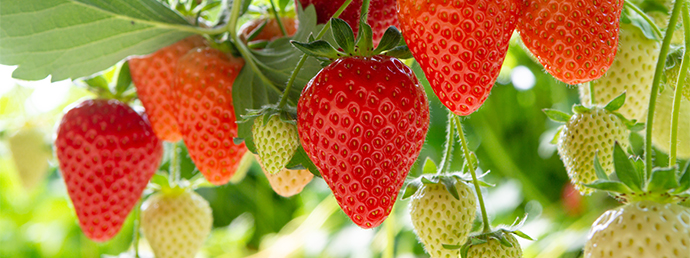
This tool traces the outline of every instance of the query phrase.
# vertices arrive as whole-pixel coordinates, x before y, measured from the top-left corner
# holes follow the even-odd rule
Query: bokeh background
[[[463,120],[471,147],[476,152],[482,171],[491,171],[484,180],[497,186],[483,189],[492,225],[511,224],[517,219],[529,215],[522,230],[536,241],[520,240],[526,258],[580,257],[589,227],[602,212],[618,204],[603,193],[581,198],[568,184],[566,172],[551,142],[560,124],[551,121],[540,111],[546,107],[569,112],[572,105],[579,102],[576,87],[566,85],[552,78],[528,54],[514,37],[500,76],[487,101],[480,110]],[[361,229],[352,223],[339,208],[324,181],[316,177],[299,195],[284,199],[273,192],[258,165],[254,164],[241,182],[196,190],[212,205],[215,228],[197,257],[405,257],[427,257],[413,232],[408,212],[408,200],[398,200],[391,215],[382,226],[367,230]],[[0,65],[0,182],[0,257],[100,257],[111,256],[132,257],[135,213],[131,214],[119,235],[105,244],[93,243],[82,234],[53,157],[46,175],[31,187],[26,187],[17,172],[6,139],[23,127],[36,127],[44,133],[48,150],[63,109],[80,99],[95,97],[77,81],[63,81],[51,83],[49,79],[34,82],[20,81],[10,78],[14,67]],[[431,105],[431,125],[423,151],[409,175],[411,179],[421,173],[420,162],[429,157],[438,162],[442,154],[446,124],[446,110],[430,90],[417,65],[409,62],[427,89]],[[183,176],[189,178],[196,172],[188,156],[182,163]],[[138,243],[142,257],[153,257],[144,238]],[[461,151],[456,147],[452,168],[459,170],[462,163]],[[642,137],[633,133],[633,143],[639,154]],[[104,73],[109,79],[116,72],[114,68]],[[168,164],[163,164],[160,170],[165,170]]]

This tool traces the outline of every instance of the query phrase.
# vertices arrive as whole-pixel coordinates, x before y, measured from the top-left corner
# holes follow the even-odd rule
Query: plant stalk
[[[455,142],[454,136],[455,136],[453,123],[454,115],[450,110],[448,113],[447,131],[445,147],[446,147],[443,155],[441,163],[439,164],[437,174],[441,174],[446,172],[449,167],[452,160],[452,154],[453,146]]]
[[[650,179],[653,166],[652,153],[652,135],[654,115],[659,90],[659,86],[666,62],[666,58],[668,54],[674,31],[679,19],[680,13],[682,6],[685,1],[681,0],[675,2],[663,41],[657,62],[650,95],[650,99],[646,123],[645,148],[645,179],[648,180]]]
[[[483,198],[473,163],[472,162],[471,153],[468,147],[467,141],[463,130],[461,122],[458,116],[453,115],[461,143],[466,162],[471,175],[473,183],[477,196],[480,206],[483,223],[483,233],[487,233],[491,232],[491,229]]]
[[[657,37],[661,38],[663,35],[661,31],[653,20],[634,4],[629,1],[624,1],[624,6],[626,6],[630,8],[644,19],[651,26],[653,31],[657,36]],[[677,0],[680,1],[684,1],[682,0]]]
[[[690,11],[687,9],[690,8],[686,0],[686,5],[682,7],[682,13],[685,38],[685,50],[680,70],[676,84],[673,103],[671,129],[669,161],[669,165],[672,166],[676,165],[677,161],[678,130],[678,126],[682,95],[683,89],[685,85],[688,71],[688,67],[690,64]]]
[[[271,7],[277,23],[278,24],[283,36],[287,38],[288,34],[281,20],[274,3],[274,0],[269,0],[270,2]]]

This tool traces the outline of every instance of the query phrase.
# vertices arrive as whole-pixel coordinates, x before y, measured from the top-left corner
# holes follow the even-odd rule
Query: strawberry
[[[269,173],[265,168],[259,156],[255,156],[257,161],[261,167],[269,182],[273,190],[279,195],[286,197],[290,197],[294,195],[299,194],[303,189],[313,178],[313,174],[306,169],[300,170],[294,170],[283,168],[281,170],[274,174]]]
[[[487,98],[492,87],[498,76],[507,52],[511,36],[515,28],[521,4],[520,0],[497,0],[456,1],[434,0],[427,1],[401,0],[398,3],[400,26],[406,42],[414,57],[419,63],[430,83],[433,90],[443,104],[457,115],[469,115],[478,109]]]
[[[443,183],[425,184],[411,197],[410,206],[410,214],[415,233],[420,239],[426,251],[433,257],[459,257],[459,250],[444,249],[443,244],[453,244],[465,242],[471,230],[476,213],[476,197],[469,186],[461,181],[456,181],[455,186],[459,199],[456,199],[450,192]]]
[[[547,71],[556,78],[568,84],[577,84],[594,80],[604,75],[613,62],[618,44],[618,34],[620,18],[623,6],[623,0],[597,1],[565,0],[526,0],[518,22],[518,30],[526,46],[537,58]]]
[[[248,22],[242,25],[239,32],[243,40],[250,40],[251,43],[255,43],[261,41],[272,41],[284,36],[275,18],[260,18]],[[281,21],[286,31],[288,36],[294,35],[298,27],[298,19],[287,17],[281,17]],[[249,38],[253,36],[253,38]]]
[[[333,192],[343,211],[358,225],[363,228],[377,227],[388,216],[411,166],[419,155],[429,126],[429,105],[424,90],[410,69],[399,60],[388,56],[378,55],[367,57],[345,57],[336,60],[318,73],[303,89],[297,108],[297,126],[302,145]]]
[[[129,66],[132,79],[136,88],[138,97],[141,101],[145,109],[155,133],[160,139],[171,142],[175,142],[180,141],[181,137],[174,111],[174,105],[171,92],[173,84],[175,71],[178,60],[190,50],[196,47],[200,47],[205,45],[205,40],[200,36],[192,36],[161,49],[150,55],[138,57],[133,57],[129,59]]]
[[[666,80],[666,84],[672,89],[676,88],[682,60],[682,57],[676,55],[673,56],[669,56],[667,60],[667,68],[665,72]],[[690,78],[686,77],[682,91],[682,95],[685,99],[690,101]],[[669,62],[673,64],[673,67],[668,67]]]
[[[596,220],[592,226],[584,250],[584,258],[609,257],[649,257],[686,258],[690,255],[690,220],[690,209],[679,205],[669,203],[665,204],[648,201],[639,201],[630,203],[616,209],[607,211]]]
[[[499,240],[491,238],[484,243],[473,245],[469,248],[466,256],[463,257],[468,258],[492,258],[496,257],[505,258],[522,258],[522,250],[516,238],[513,234],[505,234],[505,239],[513,246],[507,246],[501,243]]]
[[[183,139],[193,162],[206,179],[213,184],[220,185],[227,183],[235,172],[246,150],[245,144],[235,145],[232,138],[237,136],[237,127],[235,114],[232,102],[232,85],[244,64],[244,59],[231,56],[219,50],[208,47],[194,49],[181,58],[178,63],[173,93],[177,115],[177,119]]]
[[[593,190],[584,186],[584,184],[589,184],[597,179],[594,167],[594,159],[596,154],[605,172],[609,174],[613,172],[613,148],[615,141],[625,148],[629,145],[629,133],[625,122],[611,111],[600,107],[593,107],[590,109],[585,109],[576,110],[576,114],[572,115],[562,128],[558,140],[558,152],[564,164],[573,185],[582,194],[590,194]]]
[[[379,43],[387,28],[391,26],[398,26],[398,19],[396,9],[396,0],[371,0],[367,18],[367,22],[372,28],[374,43],[375,47]],[[317,15],[317,23],[322,24],[327,22],[346,0],[337,0],[333,1],[325,0],[299,0],[299,3],[305,8],[309,5],[314,5]],[[339,17],[347,22],[352,28],[355,35],[357,35],[359,28],[359,22],[363,0],[353,0]]]
[[[60,121],[55,142],[55,148],[60,169],[82,229],[86,236],[95,241],[107,241],[117,234],[127,216],[139,199],[148,182],[155,172],[162,158],[163,150],[161,142],[155,135],[147,119],[141,116],[124,103],[115,100],[95,99],[82,102],[68,111]]]
[[[255,120],[252,129],[253,139],[259,156],[263,162],[264,170],[270,174],[275,174],[283,170],[288,163],[292,158],[295,152],[300,147],[299,136],[295,125],[281,120],[280,115],[276,114],[267,114],[268,118],[261,117]]]
[[[584,105],[592,105],[590,90],[594,88],[595,103],[607,103],[626,91],[626,102],[619,111],[626,119],[633,120],[644,121],[646,118],[650,92],[660,48],[659,42],[646,38],[640,29],[631,24],[622,24],[620,31],[620,42],[617,55],[612,65],[605,75],[589,84],[583,84],[579,87],[581,100]]]
[[[674,90],[670,87],[665,87],[665,89],[659,93],[656,104],[652,135],[652,141],[654,146],[658,149],[668,154],[670,150],[671,128],[671,124],[673,109]],[[677,144],[677,158],[686,159],[690,158],[690,101],[684,98],[681,98],[681,103],[679,112]],[[685,87],[690,87],[690,85],[686,85]]]
[[[160,258],[189,257],[194,257],[202,246],[211,231],[213,223],[212,211],[207,201],[195,192],[188,189],[174,188],[164,190],[151,196],[142,204],[141,217],[141,229],[156,257]]]
[[[27,125],[8,138],[8,142],[9,148],[12,154],[12,158],[17,169],[18,174],[25,189],[30,190],[45,179],[47,173],[49,168],[49,161],[52,157],[51,146],[45,139],[45,134],[36,127]]]

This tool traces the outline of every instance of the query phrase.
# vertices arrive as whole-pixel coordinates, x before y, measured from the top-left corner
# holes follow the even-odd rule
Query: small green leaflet
[[[4,25],[0,31],[0,64],[19,66],[13,73],[14,78],[26,80],[40,80],[52,74],[52,81],[84,77],[106,69],[128,56],[148,54],[162,47],[173,43],[191,35],[194,30],[185,19],[156,0],[130,0],[110,1],[88,0],[0,0],[0,24]]]

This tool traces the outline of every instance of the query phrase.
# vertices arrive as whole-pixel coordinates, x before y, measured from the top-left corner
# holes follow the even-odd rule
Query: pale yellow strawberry
[[[262,169],[268,180],[273,190],[278,194],[284,197],[290,197],[297,194],[301,192],[306,185],[313,179],[313,174],[306,169],[302,170],[293,170],[284,168],[277,173],[273,174],[269,173],[265,170],[263,165],[260,159],[260,157],[256,156],[257,162],[261,165]]]
[[[491,238],[485,243],[474,245],[468,249],[467,258],[518,258],[522,257],[522,250],[517,240],[513,234],[505,234],[506,240],[513,245],[511,246],[506,246],[501,244],[498,240]]]
[[[300,147],[300,141],[296,125],[286,122],[281,120],[278,114],[272,114],[265,125],[263,115],[255,119],[252,129],[253,138],[258,156],[262,159],[265,166],[264,170],[271,174],[275,174],[284,169],[286,164],[291,160],[295,152]]]
[[[49,161],[52,157],[51,149],[45,138],[45,134],[35,127],[27,125],[13,135],[9,137],[8,141],[13,160],[15,164],[23,185],[27,189],[32,189],[46,177],[49,167]]]
[[[175,188],[171,189],[167,188],[162,191],[151,196],[142,204],[141,215],[141,231],[148,241],[154,253],[156,258],[185,258],[194,257],[199,250],[210,233],[213,221],[212,212],[208,202],[194,191],[187,189]]]

